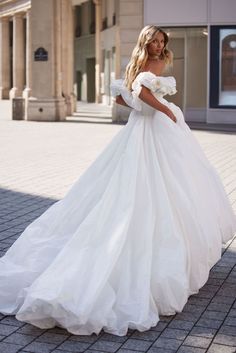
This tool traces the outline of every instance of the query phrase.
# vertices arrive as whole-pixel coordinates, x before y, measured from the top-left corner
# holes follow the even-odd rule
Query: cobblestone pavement
[[[199,293],[190,297],[182,312],[172,316],[166,317],[162,316],[156,327],[142,333],[135,330],[129,330],[127,336],[120,337],[102,332],[98,335],[84,336],[71,335],[65,330],[57,328],[46,330],[42,330],[30,325],[16,320],[14,316],[6,316],[0,315],[0,353],[26,352],[52,353],[86,352],[90,353],[107,352],[132,353],[136,352],[161,353],[232,353],[236,351],[236,239],[222,247],[222,258],[211,270],[207,283],[200,289]],[[30,223],[58,199],[62,198],[73,183],[83,172],[112,138],[124,126],[105,123],[67,122],[55,123],[47,123],[16,121],[0,118],[0,250],[2,255],[17,238],[29,223]],[[223,182],[231,203],[236,211],[236,136],[228,133],[198,131],[193,132],[210,160],[217,169]]]

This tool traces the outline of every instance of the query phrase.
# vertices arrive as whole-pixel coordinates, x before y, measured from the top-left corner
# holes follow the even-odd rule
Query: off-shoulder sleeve
[[[152,92],[156,92],[161,94],[159,95],[165,95],[167,94],[172,95],[176,93],[177,92],[176,87],[176,81],[174,77],[172,76],[165,77],[159,76],[157,76],[151,72],[142,72],[137,75],[137,76],[133,82],[132,85],[133,92],[138,97],[141,91],[143,85],[144,86],[151,90]]]
[[[121,95],[124,100],[128,106],[136,110],[141,110],[141,105],[139,101],[133,96],[130,90],[125,86],[124,81],[125,80],[119,79],[115,80],[114,79],[110,86],[112,96],[115,97],[119,95]]]

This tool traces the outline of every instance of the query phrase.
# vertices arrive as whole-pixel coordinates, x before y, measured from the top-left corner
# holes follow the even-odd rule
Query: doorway
[[[87,102],[90,103],[95,102],[95,58],[87,58],[86,61],[86,65],[87,83]]]

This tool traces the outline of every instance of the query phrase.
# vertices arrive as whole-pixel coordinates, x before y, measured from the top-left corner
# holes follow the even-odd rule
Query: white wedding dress
[[[26,228],[18,239],[0,260],[0,313],[15,314],[17,319],[42,328],[63,327],[73,334],[83,335],[98,334],[101,330],[121,336],[127,333],[128,328],[146,331],[157,324],[160,315],[172,315],[182,310],[190,295],[198,292],[208,279],[210,268],[220,259],[222,243],[229,241],[233,236],[236,229],[236,219],[220,179],[185,122],[181,109],[164,99],[162,95],[175,93],[175,79],[171,77],[160,77],[149,72],[139,73],[133,84],[133,93],[128,92],[121,80],[114,81],[112,88],[114,95],[119,94],[133,107],[128,122],[73,186],[63,199],[54,204]],[[178,119],[176,123],[159,111],[153,109],[138,98],[142,85],[148,87],[159,100],[170,108]]]

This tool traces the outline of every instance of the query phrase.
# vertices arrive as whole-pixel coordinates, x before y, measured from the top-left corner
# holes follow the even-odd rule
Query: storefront
[[[227,0],[223,2],[219,0],[202,0],[198,1],[190,0],[184,0],[160,2],[153,0],[144,0],[144,25],[153,24],[160,26],[167,31],[170,39],[169,48],[173,50],[174,56],[174,61],[173,74],[176,78],[178,92],[173,99],[183,110],[187,121],[213,123],[236,124],[236,2],[233,0]]]

